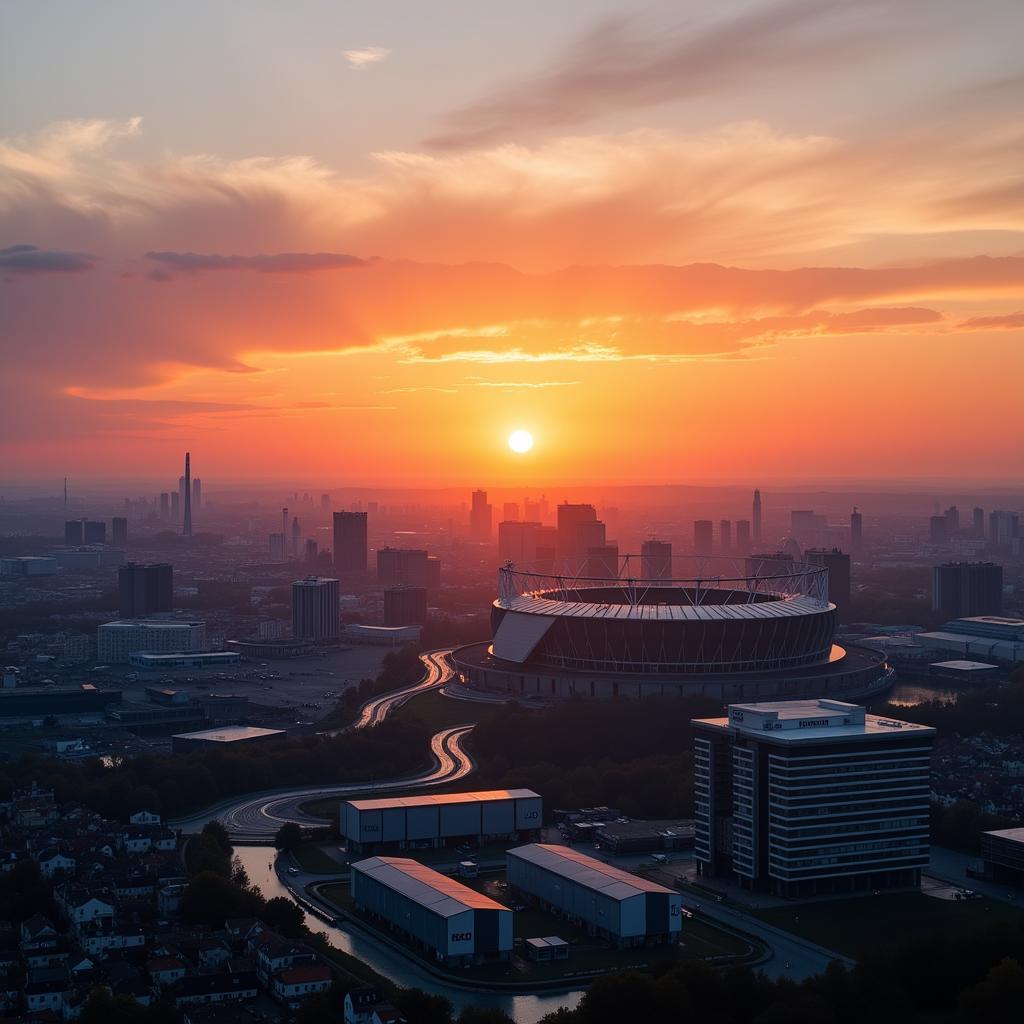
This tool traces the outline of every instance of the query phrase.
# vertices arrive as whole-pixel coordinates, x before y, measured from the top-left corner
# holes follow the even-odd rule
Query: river
[[[430,993],[443,995],[451,1001],[457,1014],[465,1006],[493,1007],[505,1011],[519,1024],[535,1024],[546,1014],[563,1007],[576,1007],[582,995],[581,991],[533,995],[512,995],[470,992],[448,986],[410,960],[361,930],[329,925],[315,917],[307,915],[307,923],[313,931],[323,932],[335,947],[358,958],[380,974],[403,987],[418,987]],[[291,896],[272,868],[275,850],[269,847],[237,847],[236,852],[252,882],[259,887],[265,897]]]

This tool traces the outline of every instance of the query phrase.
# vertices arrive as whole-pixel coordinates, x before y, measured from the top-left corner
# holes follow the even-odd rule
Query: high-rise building
[[[80,546],[83,542],[83,520],[72,520],[65,522],[64,541],[66,546]]]
[[[568,502],[557,505],[557,545],[556,558],[575,568],[583,549],[579,548],[579,524],[598,521],[595,507],[590,504],[573,504]]]
[[[943,515],[932,515],[929,520],[929,540],[931,544],[938,545],[943,545],[947,543],[949,539],[949,520]]]
[[[581,522],[576,525],[575,536],[575,555],[571,567],[574,572],[580,570],[587,560],[591,549],[604,547],[607,542],[606,526],[603,521],[594,520]]]
[[[428,590],[436,590],[440,589],[441,583],[441,561],[440,557],[428,555],[427,562],[427,571],[426,586]]]
[[[952,537],[959,529],[960,521],[958,508],[954,504],[947,508],[943,514],[947,521],[948,529],[948,534]]]
[[[932,597],[932,609],[949,619],[987,615],[1001,615],[1003,608],[1003,569],[1001,565],[989,562],[970,563],[963,562],[941,564],[933,568]]]
[[[170,492],[161,492],[159,497],[160,511],[160,518],[163,520],[170,518]]]
[[[791,534],[799,540],[805,541],[819,536],[828,525],[824,516],[809,509],[791,510]]]
[[[916,887],[929,858],[929,774],[935,729],[867,714],[864,707],[828,699],[729,705],[727,717],[694,721],[695,857],[701,874],[735,879],[746,888],[767,890],[788,898],[835,892],[871,891],[890,887]]]
[[[200,478],[194,478],[192,485],[192,508],[193,512],[199,511],[202,506],[202,482]]]
[[[694,549],[697,555],[711,555],[713,550],[713,522],[710,520],[698,520],[694,522]]]
[[[487,500],[487,493],[480,488],[472,492],[470,515],[470,531],[473,539],[480,542],[490,542],[492,535],[492,507]]]
[[[119,593],[119,617],[127,619],[143,618],[156,614],[173,610],[173,567],[168,563],[145,564],[127,563],[119,567],[118,575]]]
[[[519,507],[517,503],[513,502],[505,502],[503,506],[503,521],[510,522],[519,521]]]
[[[523,502],[523,521],[543,522],[540,502],[525,498]]]
[[[331,506],[330,495],[325,493],[321,495],[321,509],[324,511],[329,511]]]
[[[341,630],[339,604],[339,583],[338,579],[310,576],[292,583],[292,612],[293,634],[295,639],[318,640],[338,638]]]
[[[722,519],[719,525],[720,547],[720,552],[724,555],[732,550],[732,524],[730,520]]]
[[[498,524],[498,551],[499,559],[502,563],[510,561],[524,568],[532,566],[537,557],[537,536],[541,526],[540,522],[517,521],[504,521]]]
[[[837,548],[829,549],[809,549],[804,552],[804,561],[812,565],[825,566],[829,571],[828,588],[829,600],[836,605],[841,616],[850,605],[851,591],[851,577],[850,556]]]
[[[989,516],[989,539],[991,544],[996,547],[1010,547],[1015,539],[1020,538],[1020,518],[1018,513],[1003,511],[992,511]]]
[[[83,542],[86,544],[104,544],[106,541],[106,523],[103,521],[94,521],[86,520],[82,522],[83,534]]]
[[[641,546],[641,575],[644,580],[667,580],[672,578],[672,545],[667,542],[652,539],[643,542]]]
[[[737,520],[735,525],[736,529],[736,553],[740,555],[748,555],[751,550],[751,523],[747,520]]]
[[[762,538],[762,504],[761,495],[759,489],[755,489],[753,497],[752,508],[752,535],[755,543],[759,543]]]
[[[282,561],[286,559],[286,538],[284,533],[278,532],[269,533],[269,554],[271,559],[277,561]]]
[[[404,549],[386,547],[378,549],[376,557],[378,582],[385,588],[406,585],[426,588],[428,584],[428,552],[423,549]]]
[[[190,463],[190,452],[185,452],[185,471],[182,480],[182,513],[183,519],[182,532],[184,536],[188,537],[192,536],[192,487]]]
[[[985,533],[985,516],[984,509],[980,507],[974,507],[972,515],[973,532],[976,537],[983,537]]]
[[[299,520],[297,516],[292,519],[291,536],[291,549],[292,557],[297,560],[300,558],[301,550],[301,530]]]
[[[853,556],[857,556],[861,554],[863,549],[863,540],[862,515],[855,506],[850,517],[850,551]]]
[[[317,561],[318,555],[318,542],[314,539],[310,538],[305,541],[304,554],[304,561],[307,563],[313,563]]]
[[[384,591],[383,616],[383,625],[389,627],[396,627],[414,625],[425,625],[427,618],[427,591],[424,587],[410,586],[387,587]]]
[[[171,512],[170,518],[175,522],[179,521],[180,513],[180,491],[173,491],[175,492],[170,492]]]
[[[368,514],[364,512],[336,511],[333,515],[333,523],[334,565],[337,570],[348,573],[364,573],[367,569],[367,522]]]
[[[112,544],[119,547],[123,547],[127,545],[128,531],[128,521],[126,517],[113,517],[111,521]]]
[[[589,547],[586,552],[582,570],[582,577],[601,579],[606,578],[614,578],[618,577],[619,555],[617,543],[606,544]]]

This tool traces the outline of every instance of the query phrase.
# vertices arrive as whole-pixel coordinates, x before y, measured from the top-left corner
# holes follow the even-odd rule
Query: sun
[[[534,440],[532,436],[527,430],[519,429],[512,432],[508,438],[508,445],[511,450],[520,454],[525,453],[533,448]]]

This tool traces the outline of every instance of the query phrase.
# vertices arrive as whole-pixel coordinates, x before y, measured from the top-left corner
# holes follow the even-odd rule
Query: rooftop
[[[589,856],[569,847],[540,843],[526,845],[508,851],[508,855],[520,858],[588,888],[600,891],[604,895],[617,900],[627,899],[643,893],[661,893],[672,894],[673,890],[644,878],[634,875]]]
[[[407,807],[437,806],[488,801],[533,798],[540,799],[539,794],[529,789],[507,789],[499,790],[441,794],[430,794],[415,796],[352,800],[345,803],[359,811],[380,810]]]
[[[989,671],[999,667],[990,663],[983,662],[964,659],[954,659],[945,661],[930,663],[930,667],[961,671],[978,671],[982,670]]]
[[[442,917],[449,917],[471,910],[493,910],[509,912],[507,908],[481,893],[416,861],[405,858],[383,857],[372,857],[352,864],[352,869],[374,879]]]
[[[1008,829],[989,831],[982,834],[1019,843],[1024,843],[1024,827],[1017,827]]]
[[[197,731],[175,735],[172,739],[186,739],[205,740],[209,742],[219,742],[228,743],[263,737],[276,736],[285,736],[285,731],[248,726],[227,726],[218,728]]]

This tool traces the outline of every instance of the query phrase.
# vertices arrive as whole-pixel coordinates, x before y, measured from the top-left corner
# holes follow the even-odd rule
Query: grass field
[[[875,949],[888,943],[904,942],[913,937],[948,932],[961,934],[1003,921],[1020,921],[1022,911],[1012,906],[990,899],[959,901],[938,899],[916,892],[909,892],[805,904],[755,911],[754,916],[779,928],[806,938],[827,948],[854,957],[869,949]]]
[[[302,869],[310,873],[335,874],[347,869],[347,865],[341,859],[336,859],[332,854],[337,854],[337,858],[343,858],[343,855],[337,852],[337,843],[325,844],[332,850],[330,854],[321,844],[313,842],[305,842],[293,854],[296,861]]]

